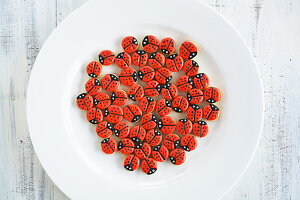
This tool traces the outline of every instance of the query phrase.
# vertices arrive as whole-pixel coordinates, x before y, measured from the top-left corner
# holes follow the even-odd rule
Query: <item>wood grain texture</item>
[[[251,48],[259,67],[264,86],[265,105],[265,119],[263,133],[258,150],[248,170],[234,188],[223,198],[227,200],[238,200],[242,199],[251,200],[273,200],[290,199],[295,200],[300,199],[300,94],[300,0],[295,0],[202,0],[207,4],[227,18],[238,30]],[[54,28],[68,15],[87,0],[29,0],[19,1],[1,0],[0,5],[0,105],[0,199],[48,199],[52,200],[68,199],[53,183],[42,168],[35,154],[29,138],[25,112],[27,84],[33,64],[41,46]]]

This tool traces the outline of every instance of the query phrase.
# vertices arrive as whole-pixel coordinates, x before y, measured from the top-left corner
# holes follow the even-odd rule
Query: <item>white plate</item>
[[[74,12],[57,27],[45,43],[37,58],[31,75],[28,92],[27,113],[30,133],[33,145],[40,161],[48,174],[51,178],[65,194],[74,199],[149,199],[155,199],[165,197],[172,199],[182,199],[186,197],[204,199],[217,199],[226,193],[242,175],[252,158],[258,144],[261,132],[263,117],[263,103],[262,88],[259,75],[255,63],[247,46],[235,29],[219,15],[198,1],[192,0],[185,1],[179,0],[155,0],[149,1],[133,0],[129,1],[119,0],[109,1],[100,0],[89,2]],[[186,162],[181,166],[174,166],[169,162],[159,163],[158,171],[153,175],[149,176],[145,175],[139,170],[135,172],[128,172],[122,166],[123,156],[118,153],[112,156],[103,154],[99,147],[100,140],[95,133],[95,127],[85,121],[85,112],[80,111],[76,106],[75,101],[77,95],[84,91],[84,83],[88,78],[85,73],[85,67],[88,62],[96,58],[100,50],[110,49],[116,52],[121,52],[121,39],[127,35],[135,35],[139,41],[147,34],[152,34],[161,38],[171,36],[179,43],[185,40],[193,40],[202,47],[202,51],[196,59],[200,64],[200,71],[207,73],[211,80],[211,84],[222,89],[222,101],[217,104],[222,111],[219,120],[214,122],[209,122],[210,132],[208,136],[199,140],[198,147],[195,151],[188,153]],[[119,67],[107,66],[103,72],[120,72]]]

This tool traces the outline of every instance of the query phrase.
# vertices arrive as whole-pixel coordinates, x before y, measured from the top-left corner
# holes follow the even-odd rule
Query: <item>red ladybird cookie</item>
[[[86,117],[89,122],[93,124],[97,124],[101,121],[103,120],[103,114],[101,110],[98,108],[94,107],[90,109],[87,112]]]
[[[192,131],[195,136],[201,137],[205,137],[208,133],[209,129],[207,123],[204,121],[200,121],[196,122],[193,126],[193,127]]]
[[[143,159],[144,159],[150,156],[151,152],[151,148],[150,145],[144,142],[141,142],[137,144],[135,149],[134,150],[135,155],[140,158]]]
[[[94,104],[93,99],[93,97],[89,94],[85,93],[81,93],[83,94],[78,95],[76,101],[78,107],[82,110],[88,110],[92,108]]]
[[[157,51],[160,45],[160,42],[155,36],[151,35],[147,35],[147,37],[146,35],[142,41],[142,45],[145,51],[149,53],[152,53]]]
[[[136,155],[132,154],[131,155],[127,155],[124,159],[123,164],[124,168],[129,171],[133,171],[137,169],[138,168],[140,164],[140,160]]]
[[[193,58],[197,55],[198,50],[197,46],[193,43],[189,41],[186,41],[182,43],[179,49],[180,56],[185,59],[188,60],[192,59]]]
[[[100,92],[102,88],[99,80],[94,78],[92,78],[88,80],[85,85],[86,92],[91,95],[95,95],[99,93]]]
[[[130,139],[132,139],[132,141],[137,142],[142,142],[144,139],[146,135],[146,130],[142,127],[137,125],[137,126],[132,127],[129,134]]]
[[[132,36],[129,36],[125,37],[122,41],[122,48],[123,48],[125,52],[130,53],[131,53],[135,52],[138,48],[138,42],[136,38]]]
[[[218,107],[216,105],[212,104],[208,104],[203,110],[203,117],[208,120],[211,121],[215,120],[219,117],[220,111]]]
[[[159,100],[156,104],[156,110],[159,115],[164,116],[168,115],[172,110],[171,103],[170,101],[165,99],[163,99]]]
[[[193,82],[195,87],[202,90],[206,89],[209,85],[209,80],[208,76],[204,73],[200,73],[198,74],[194,77]]]
[[[139,121],[142,115],[142,111],[141,110],[138,106],[134,104],[130,104],[130,105],[125,106],[123,110],[123,114],[125,119],[130,122],[135,122]]]
[[[104,116],[105,116],[107,121],[111,123],[116,123],[120,122],[123,118],[123,111],[121,107],[115,105],[111,105],[105,109]]]
[[[112,124],[108,123],[110,122],[105,121],[101,121],[101,123],[100,121],[96,128],[97,135],[102,138],[107,138],[111,136],[112,134],[113,128]]]
[[[158,82],[153,80],[154,81],[147,82],[145,86],[145,90],[144,90],[146,95],[152,97],[158,96],[161,90],[161,86]]]
[[[215,103],[219,101],[221,97],[221,93],[219,89],[215,87],[209,87],[205,89],[204,92],[204,99],[209,103]]]
[[[130,154],[134,152],[134,148],[135,148],[134,142],[131,139],[126,138],[122,139],[120,142],[119,140],[118,146],[118,150],[121,152],[119,153],[126,154]]]
[[[202,108],[198,105],[190,105],[187,110],[187,116],[189,120],[193,122],[197,122],[197,121],[201,120],[202,116]]]
[[[149,145],[154,146],[158,145],[162,140],[162,136],[161,132],[160,132],[157,130],[151,129],[153,130],[149,130],[146,134],[145,140]]]
[[[172,133],[165,136],[167,137],[164,138],[164,142],[163,142],[165,147],[170,150],[172,150],[178,148],[180,143],[180,137],[176,134]]]
[[[132,55],[132,63],[136,66],[140,67],[145,66],[148,60],[148,54],[144,51],[142,50],[139,50],[135,51]]]
[[[138,75],[141,80],[145,82],[149,82],[149,81],[153,80],[153,79],[155,76],[155,71],[152,67],[148,66],[145,66],[139,69],[141,70],[138,71]]]
[[[117,149],[117,143],[114,139],[110,138],[108,138],[104,139],[101,143],[101,147],[103,152],[107,154],[111,154],[114,153]]]
[[[104,51],[100,52],[99,56],[99,60],[102,65],[107,66],[113,64],[115,59],[115,56],[113,52],[109,50],[102,50]]]
[[[152,151],[152,158],[157,161],[159,162],[163,162],[168,158],[169,154],[169,152],[167,148],[163,145],[158,145],[154,147]]]
[[[178,96],[173,100],[172,104],[173,110],[180,113],[185,112],[188,108],[189,104],[188,100],[184,97],[180,96]]]
[[[168,37],[166,39],[165,37],[162,41],[161,39],[160,48],[162,53],[166,54],[170,54],[174,52],[176,47],[175,41],[172,38]]]
[[[156,69],[155,76],[156,81],[160,83],[161,84],[165,84],[171,81],[172,79],[172,75],[171,71],[164,67],[161,68],[157,70]]]
[[[128,124],[125,122],[121,121],[117,123],[116,123],[114,127],[114,132],[116,136],[120,138],[124,138],[128,136],[129,134],[130,128]]]
[[[119,77],[118,79],[117,75],[113,74],[107,74],[102,78],[101,82],[102,88],[107,91],[112,91],[110,92],[117,90],[120,84]]]
[[[113,92],[111,96],[111,102],[116,105],[121,106],[127,103],[128,97],[127,93],[123,90],[117,90]]]
[[[102,72],[102,66],[99,62],[95,61],[90,62],[87,66],[86,71],[88,75],[89,76],[93,78],[96,78],[100,76]]]
[[[193,60],[187,60],[184,64],[183,69],[184,73],[189,76],[196,76],[197,72],[198,74],[199,66],[197,62]]]
[[[143,115],[141,119],[141,125],[144,129],[148,130],[153,129],[156,127],[158,121],[156,116],[154,114],[150,113]]]
[[[176,122],[172,117],[168,116],[163,116],[165,117],[161,117],[158,122],[158,128],[162,133],[169,134],[175,131],[176,127]]]
[[[143,98],[144,94],[144,90],[142,86],[138,84],[135,84],[131,86],[128,90],[128,97],[134,101],[139,101]]]
[[[157,163],[154,159],[150,158],[146,158],[142,161],[141,166],[142,171],[148,175],[154,174],[157,170]]]
[[[155,98],[149,97],[143,97],[140,102],[140,108],[144,113],[148,113],[152,112],[155,108],[156,103],[154,99]]]
[[[203,92],[199,89],[195,88],[190,90],[187,92],[187,100],[188,100],[190,104],[200,104],[203,100]]]
[[[178,96],[178,90],[176,86],[174,85],[176,84],[168,83],[164,85],[161,90],[161,93],[165,99],[170,100],[172,100]]]
[[[148,59],[149,64],[152,68],[157,69],[163,67],[165,63],[165,59],[164,55],[158,52],[154,52],[156,53],[152,53],[149,57],[149,61]]]
[[[94,102],[94,103],[96,107],[100,109],[104,109],[108,107],[111,103],[111,99],[110,99],[109,95],[103,92],[98,93],[95,97]]]
[[[131,86],[137,82],[137,72],[132,68],[126,68],[121,71],[119,75],[119,79],[122,84],[126,86]]]
[[[197,141],[195,137],[196,136],[190,135],[192,134],[189,134],[185,135],[185,136],[181,138],[181,140],[180,144],[183,149],[189,152],[194,150],[197,146]]]
[[[165,62],[166,66],[169,70],[173,72],[177,72],[181,70],[183,67],[184,62],[182,57],[180,55],[176,54],[172,54],[167,57]]]
[[[124,69],[129,67],[131,64],[131,58],[129,54],[125,52],[122,52],[118,54],[115,59],[115,62],[119,67]]]
[[[184,150],[180,149],[175,149],[171,151],[170,154],[170,161],[175,165],[180,165],[185,162],[186,158],[186,154],[185,154]]]
[[[179,90],[184,92],[189,90],[192,89],[193,85],[193,81],[192,77],[186,76],[188,75],[182,75],[184,76],[180,76],[177,80],[176,83],[177,87]]]
[[[179,133],[183,135],[189,134],[193,131],[192,130],[193,125],[191,121],[187,119],[182,119],[178,120],[176,127],[176,129]]]

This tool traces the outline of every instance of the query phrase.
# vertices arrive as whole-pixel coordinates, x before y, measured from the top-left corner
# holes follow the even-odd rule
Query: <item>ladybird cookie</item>
[[[124,159],[123,164],[124,168],[129,171],[133,171],[137,169],[138,169],[138,168],[140,165],[140,160],[136,155],[132,154],[131,155],[127,155]]]
[[[102,88],[107,91],[112,91],[110,92],[117,90],[120,84],[119,77],[118,79],[117,75],[113,74],[107,74],[102,78],[101,82]]]
[[[176,127],[176,122],[172,117],[168,116],[163,116],[165,117],[161,117],[158,122],[158,128],[162,133],[169,134],[175,131]]]
[[[196,122],[202,119],[202,108],[198,105],[190,105],[187,110],[187,116],[190,121],[195,122]]]
[[[152,97],[158,96],[159,95],[161,90],[161,86],[158,82],[153,80],[154,81],[147,82],[145,86],[145,90],[144,90],[146,95]]]
[[[132,68],[126,68],[121,71],[119,75],[119,79],[122,84],[126,86],[131,86],[137,82],[137,72]]]
[[[193,78],[193,82],[195,87],[202,90],[206,89],[209,85],[209,80],[208,76],[204,73],[200,73],[198,74]]]
[[[204,99],[209,103],[215,103],[219,101],[221,97],[221,93],[219,89],[215,87],[208,87],[210,88],[206,88],[204,91]]]
[[[181,140],[180,144],[183,149],[189,152],[194,150],[197,146],[197,141],[195,137],[195,136],[188,134],[181,138]]]
[[[156,102],[154,99],[155,98],[149,97],[143,97],[140,102],[140,108],[144,113],[148,113],[152,112],[155,108]]]
[[[163,145],[158,145],[154,147],[152,151],[152,158],[157,161],[159,162],[163,162],[168,158],[169,154],[169,152],[167,148]]]
[[[119,121],[121,122],[116,123],[114,127],[114,132],[117,137],[122,138],[126,138],[129,134],[130,129],[129,125],[125,122]]]
[[[201,137],[205,137],[208,133],[209,129],[207,123],[204,121],[200,121],[196,122],[193,126],[193,127],[192,131],[195,136]]]
[[[102,65],[107,66],[113,64],[115,59],[115,56],[113,52],[109,50],[102,50],[104,51],[100,52],[99,57],[99,61]]]
[[[189,76],[196,76],[198,72],[199,68],[199,66],[197,62],[193,60],[187,60],[184,64],[183,69],[184,73]]]
[[[153,79],[155,76],[155,71],[152,67],[148,66],[145,66],[139,69],[141,70],[138,71],[138,75],[141,80],[145,82],[149,82],[149,81],[153,80]]]
[[[175,41],[172,38],[168,37],[166,39],[165,37],[162,41],[161,39],[160,48],[162,53],[166,54],[170,54],[174,52],[176,47]]]
[[[154,174],[157,170],[157,163],[154,159],[150,158],[146,158],[142,161],[141,166],[142,171],[148,175]]]
[[[135,148],[134,142],[130,139],[126,138],[122,139],[118,144],[118,151],[119,149],[120,153],[125,154],[130,154],[134,152],[134,148]]]
[[[115,63],[121,68],[125,69],[129,67],[131,64],[131,58],[129,54],[125,52],[122,52],[118,54],[115,59]]]
[[[78,107],[82,110],[88,110],[92,108],[94,104],[93,99],[93,98],[90,94],[84,93],[83,93],[79,95],[78,94],[76,102]]]
[[[144,90],[142,86],[138,84],[135,84],[131,86],[128,91],[128,97],[134,101],[139,101],[143,98],[144,94]]]
[[[215,120],[219,117],[220,111],[218,107],[216,105],[212,104],[208,104],[203,110],[203,117],[208,120],[211,121]]]
[[[94,107],[90,109],[87,112],[86,117],[89,122],[93,124],[97,124],[101,121],[103,120],[103,114],[101,110],[98,108]]]
[[[88,75],[89,76],[93,78],[96,78],[100,76],[102,72],[102,65],[100,63],[96,61],[93,61],[89,63],[86,68],[86,71]]]
[[[156,53],[152,53],[149,57],[149,60],[148,61],[150,66],[155,69],[158,69],[164,66],[165,62],[165,58],[164,55],[158,52],[154,52]]]
[[[138,106],[134,104],[130,104],[130,105],[125,106],[123,110],[124,117],[127,121],[131,122],[135,122],[139,121],[142,115],[142,111],[141,110]]]
[[[192,77],[186,76],[188,75],[182,75],[184,76],[180,76],[177,80],[176,83],[178,90],[185,92],[190,90],[191,88],[192,90],[193,85],[193,81]]]
[[[103,138],[107,138],[111,136],[113,132],[113,128],[112,124],[106,121],[103,121],[99,122],[99,123],[96,128],[96,132],[99,137]]]
[[[171,151],[170,154],[170,161],[175,165],[180,165],[184,163],[186,159],[186,155],[184,151],[185,150],[179,149],[175,149]]]
[[[105,92],[101,92],[99,93],[95,96],[94,103],[96,107],[100,109],[104,109],[108,107],[111,103],[111,99],[108,94],[104,93]]]
[[[148,55],[145,51],[141,50],[139,50],[135,51],[132,55],[132,62],[135,66],[140,67],[145,66],[148,60]]]
[[[164,142],[163,142],[165,147],[170,150],[172,150],[178,148],[180,143],[180,137],[176,134],[172,133],[165,136],[167,137],[164,138]]]
[[[137,126],[132,127],[129,134],[130,139],[132,139],[132,141],[137,142],[142,142],[144,139],[146,135],[146,130],[142,127],[137,125]]]
[[[189,119],[182,119],[178,120],[178,121],[176,125],[176,129],[178,132],[179,133],[183,135],[186,135],[191,133],[192,131],[193,124],[192,123]]]
[[[86,82],[85,87],[87,93],[91,95],[95,95],[99,93],[100,92],[102,88],[99,80],[97,79],[92,78]]]
[[[190,104],[200,104],[203,100],[203,92],[199,89],[195,88],[190,90],[187,92],[187,98]]]
[[[138,42],[136,38],[132,36],[129,36],[125,37],[122,41],[122,47],[126,53],[131,53],[135,52],[138,48]]]
[[[142,45],[145,51],[149,53],[151,53],[155,52],[159,49],[160,43],[160,42],[155,36],[151,35],[147,35],[147,37],[146,35],[142,41]]]
[[[172,75],[171,71],[166,68],[162,67],[164,68],[161,68],[157,70],[156,69],[155,76],[156,81],[160,83],[161,84],[165,84],[171,81],[172,79]]]
[[[172,104],[173,110],[179,113],[185,112],[188,108],[189,104],[188,100],[184,97],[180,96],[178,96],[173,100]]]
[[[108,138],[104,139],[101,143],[101,147],[103,152],[107,154],[111,154],[114,153],[117,149],[117,143],[114,139],[110,138]]]
[[[192,59],[193,58],[197,55],[198,51],[198,47],[193,43],[189,41],[186,41],[182,43],[179,49],[180,56],[185,59],[188,60]]]
[[[173,72],[177,72],[181,70],[183,67],[184,62],[182,57],[180,55],[176,54],[172,54],[167,57],[165,62],[166,66],[169,70]]]
[[[123,90],[117,90],[113,92],[111,96],[111,102],[116,105],[121,106],[126,104],[128,99],[128,97],[127,93]]]
[[[159,100],[156,104],[156,109],[157,113],[161,116],[165,116],[169,114],[172,110],[171,103],[170,101],[165,99],[163,99]]]
[[[154,114],[150,113],[143,115],[141,119],[141,125],[144,129],[148,130],[153,129],[156,127],[158,121],[156,116]]]
[[[164,85],[161,90],[161,93],[165,99],[170,100],[172,100],[178,96],[178,90],[176,86],[174,85],[176,84],[168,83]]]
[[[144,142],[139,143],[137,144],[135,149],[134,150],[135,155],[141,159],[144,159],[150,156],[151,152],[151,148],[150,145]]]
[[[121,107],[114,105],[110,105],[110,106],[106,108],[104,112],[104,116],[105,116],[107,121],[111,123],[116,123],[120,122],[123,118],[123,111]]]
[[[162,136],[161,132],[160,132],[157,130],[151,129],[153,130],[149,130],[146,134],[145,140],[149,145],[154,146],[158,145],[162,140]]]

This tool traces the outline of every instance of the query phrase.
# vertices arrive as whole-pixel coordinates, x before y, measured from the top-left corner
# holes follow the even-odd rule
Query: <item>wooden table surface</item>
[[[262,138],[257,152],[248,170],[232,191],[227,194],[224,199],[229,200],[239,200],[243,199],[258,200],[300,199],[300,82],[300,0],[204,0],[205,3],[222,14],[238,29],[249,45],[259,66],[264,87],[265,107],[265,118]],[[38,161],[30,140],[26,119],[26,94],[29,77],[36,57],[45,40],[57,25],[76,8],[88,0],[0,0],[0,130],[0,199],[68,199],[55,185],[49,178]]]

